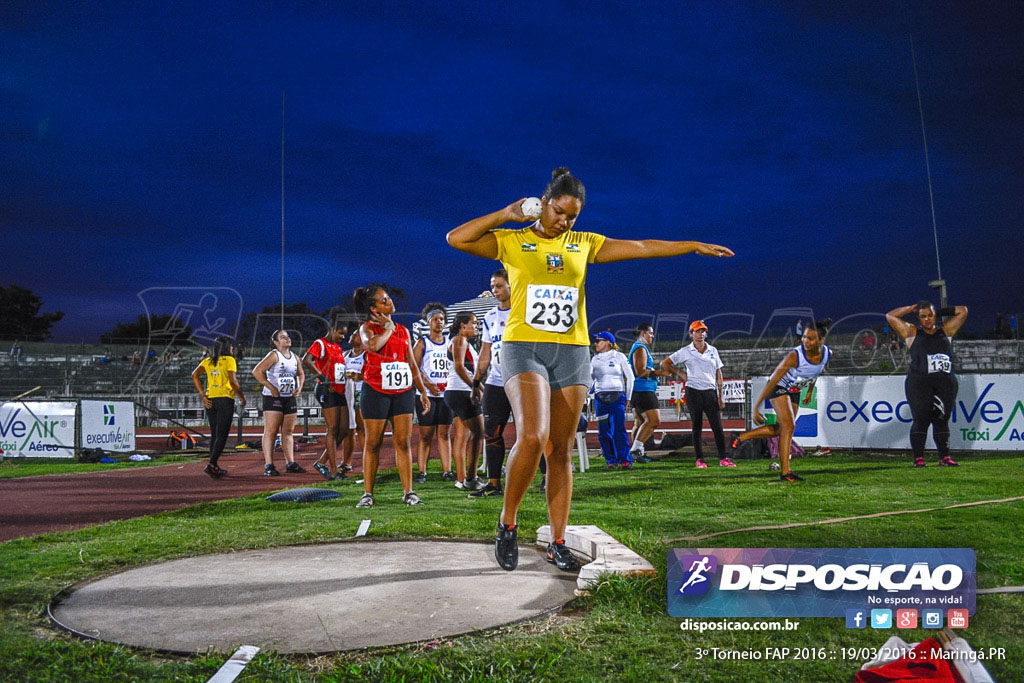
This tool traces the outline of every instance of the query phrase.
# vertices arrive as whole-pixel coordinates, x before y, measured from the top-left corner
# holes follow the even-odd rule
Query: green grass
[[[189,462],[206,458],[207,452],[197,452],[192,454],[162,455],[151,456],[152,460],[139,462],[127,460],[127,456],[108,456],[117,459],[117,463],[82,463],[69,459],[56,460],[50,459],[7,459],[0,462],[0,479],[8,479],[32,476],[39,476],[59,474],[72,474],[163,465],[178,462]]]
[[[553,617],[453,639],[433,649],[415,645],[317,657],[260,654],[246,669],[241,680],[592,680],[848,680],[863,660],[715,662],[697,658],[697,649],[762,650],[767,647],[877,647],[894,633],[911,642],[929,635],[926,630],[885,632],[847,630],[840,619],[801,619],[797,632],[684,632],[665,610],[665,561],[672,547],[971,547],[978,553],[978,588],[1024,584],[1024,564],[1019,529],[1024,527],[1024,501],[779,530],[735,533],[692,544],[680,537],[751,526],[820,520],[894,510],[913,510],[1022,495],[1024,459],[1012,454],[965,455],[960,469],[912,469],[905,455],[841,455],[797,461],[795,469],[809,478],[803,485],[778,485],[763,462],[741,461],[737,470],[695,470],[690,459],[674,457],[626,472],[595,469],[577,477],[571,523],[596,524],[649,559],[659,571],[658,578],[612,578]],[[52,628],[45,616],[46,604],[62,587],[97,575],[163,559],[233,550],[334,541],[352,536],[366,511],[353,509],[360,487],[346,483],[341,499],[312,504],[265,504],[260,496],[205,504],[140,519],[126,520],[68,533],[44,535],[0,544],[0,680],[153,680],[204,681],[220,666],[225,656],[173,657],[101,643],[81,641]],[[436,478],[417,488],[428,504],[417,509],[400,505],[398,480],[393,470],[379,478],[370,536],[381,538],[436,537],[491,539],[500,500],[473,501]],[[976,647],[1006,647],[1007,659],[985,662],[995,680],[1023,680],[1024,595],[979,595],[977,612],[964,636]],[[520,513],[522,543],[529,543],[546,519],[544,498],[533,488]]]

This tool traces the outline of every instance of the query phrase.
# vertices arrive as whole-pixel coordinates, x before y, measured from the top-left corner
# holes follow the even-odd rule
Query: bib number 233
[[[405,362],[387,362],[381,364],[381,380],[382,390],[387,391],[398,391],[407,389],[412,386],[412,376],[409,364]]]
[[[565,333],[572,329],[578,319],[579,288],[574,287],[529,284],[527,295],[527,321],[530,327],[538,330],[559,333]]]

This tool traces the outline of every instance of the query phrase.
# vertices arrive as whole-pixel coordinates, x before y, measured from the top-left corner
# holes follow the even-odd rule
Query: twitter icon
[[[871,609],[871,626],[875,629],[888,629],[892,628],[892,611],[889,609]]]

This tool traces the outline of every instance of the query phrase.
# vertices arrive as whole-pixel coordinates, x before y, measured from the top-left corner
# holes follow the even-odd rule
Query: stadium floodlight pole
[[[928,286],[939,291],[940,299],[940,308],[947,308],[947,299],[946,284],[942,277],[937,234],[937,226],[935,213],[933,191],[926,133],[925,128],[922,103],[913,40],[911,35],[910,40],[915,83],[924,147],[931,213],[937,265],[937,279],[928,282]]]

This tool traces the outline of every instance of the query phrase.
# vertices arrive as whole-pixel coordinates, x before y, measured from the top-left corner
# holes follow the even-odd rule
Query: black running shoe
[[[280,476],[280,473],[277,471],[275,466],[271,463],[272,464],[266,464],[265,467],[264,475],[269,477],[270,476]]]
[[[304,473],[307,471],[300,466],[297,462],[293,461],[286,464],[286,473]]]
[[[457,480],[457,478],[454,472],[449,471],[447,472],[443,472],[441,476],[442,481],[446,481],[453,482]]]
[[[333,477],[330,472],[326,466],[316,461],[313,466],[316,471],[321,474],[322,477],[327,480],[332,480]]]
[[[204,470],[206,474],[215,479],[221,478],[227,474],[227,471],[215,465],[211,464],[207,464]]]
[[[500,567],[508,572],[516,569],[518,562],[517,525],[506,525],[499,522],[498,527],[497,536],[495,542],[495,557]]]
[[[565,571],[576,571],[580,569],[581,564],[562,541],[557,541],[548,545],[546,558],[548,562],[555,564],[558,569]]]
[[[468,494],[468,498],[482,498],[496,496],[503,496],[503,489],[488,482],[483,488]]]
[[[427,480],[427,472],[419,472],[414,476],[413,481],[415,483],[425,483]]]
[[[793,483],[794,482],[804,481],[804,478],[798,475],[793,472],[788,472],[779,476],[781,481]]]

